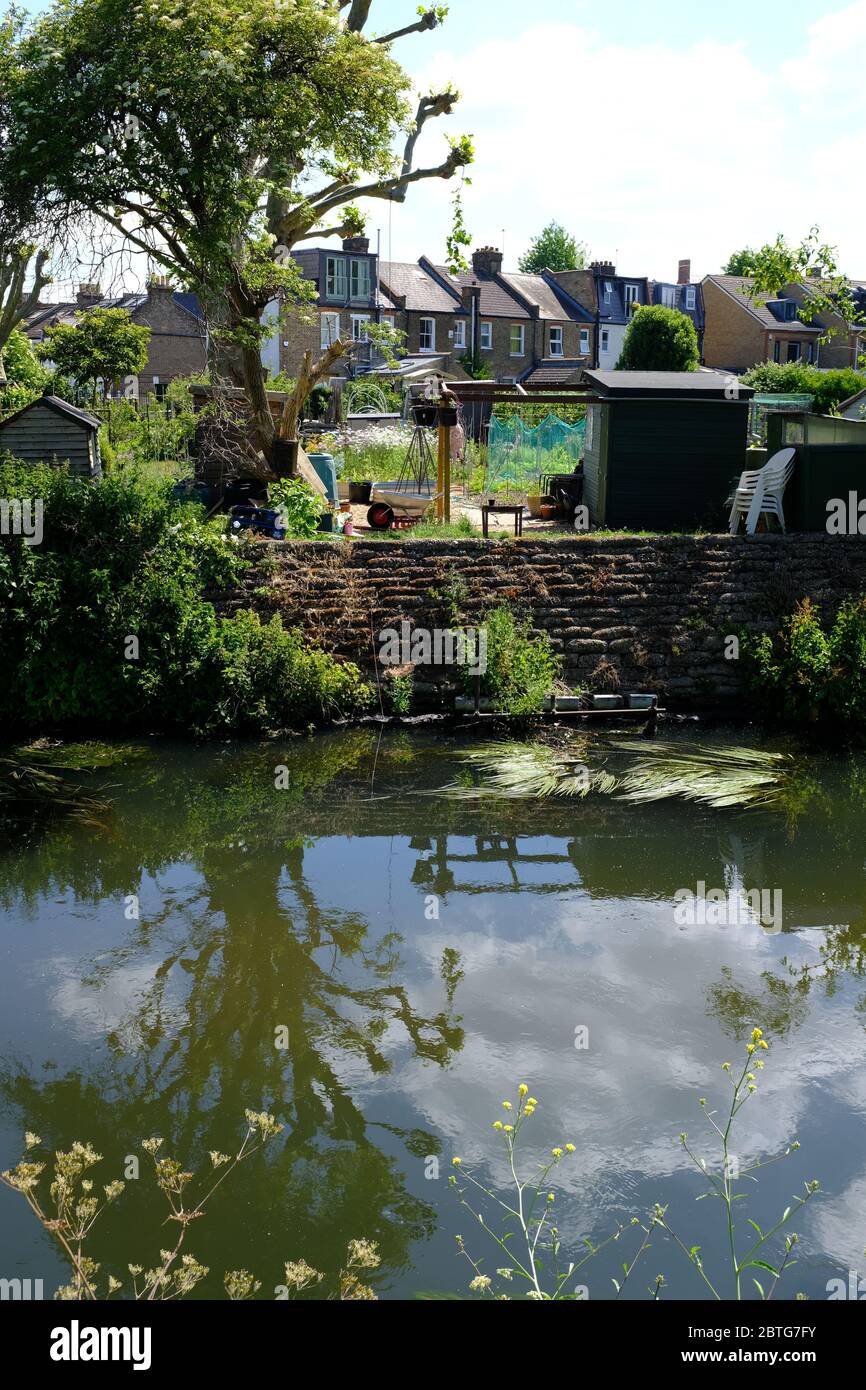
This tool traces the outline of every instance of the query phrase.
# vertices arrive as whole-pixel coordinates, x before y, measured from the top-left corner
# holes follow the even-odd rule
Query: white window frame
[[[423,316],[419,318],[419,351],[423,353],[432,353],[436,351],[436,322],[435,318],[428,316]],[[424,325],[429,325],[429,330],[425,334],[425,329]],[[430,340],[425,346],[424,340],[425,336]]]
[[[492,322],[486,321],[482,321],[479,326],[479,345],[481,351],[493,352],[493,326]]]
[[[601,331],[601,338],[600,347],[601,351],[609,351],[609,329],[603,328]]]
[[[696,287],[693,285],[687,285],[685,291],[686,309],[690,311],[694,311],[696,307]]]
[[[351,317],[352,335],[352,341],[356,343],[369,342],[366,326],[370,320],[370,315],[366,314],[352,313]]]
[[[613,282],[607,279],[604,283],[604,298],[607,303],[611,302],[613,295]]]
[[[324,351],[334,343],[340,336],[340,314],[335,312],[327,311],[320,314],[320,349]]]
[[[372,291],[372,279],[369,260],[365,258],[352,258],[349,264],[350,268],[349,273],[350,296],[353,301],[362,300],[369,303]],[[360,285],[363,277],[363,287]]]
[[[664,307],[676,308],[676,287],[672,285],[663,285],[661,293],[661,302]]]
[[[624,285],[624,302],[626,313],[630,311],[630,305],[639,303],[639,285],[629,282]]]
[[[580,354],[588,354],[590,351],[590,334],[588,328],[580,328]]]
[[[510,326],[509,341],[510,351],[510,356],[516,358],[522,358],[525,354],[525,325],[512,323]],[[514,343],[515,333],[519,334],[519,349],[515,350]]]
[[[551,325],[550,330],[549,355],[552,357],[564,357],[564,331],[561,325]]]
[[[325,299],[335,301],[345,301],[348,297],[349,288],[347,262],[346,256],[326,256],[326,288]]]
[[[466,349],[466,321],[463,319],[456,319],[454,323],[453,340],[453,347],[462,349]]]
[[[792,341],[788,340],[786,347],[786,362],[797,362],[802,360],[802,344],[797,340]],[[791,349],[796,349],[796,356],[791,357]]]

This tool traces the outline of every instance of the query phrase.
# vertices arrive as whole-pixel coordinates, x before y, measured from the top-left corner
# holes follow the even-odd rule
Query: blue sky
[[[678,258],[690,257],[695,278],[719,268],[732,249],[770,239],[779,231],[797,240],[816,222],[824,238],[839,247],[841,264],[852,277],[866,278],[864,171],[866,167],[866,0],[845,5],[801,0],[728,0],[718,7],[689,0],[609,0],[601,6],[588,0],[451,0],[449,18],[441,30],[404,39],[394,49],[421,91],[452,80],[464,97],[452,119],[432,123],[418,149],[424,164],[437,164],[445,154],[444,132],[474,134],[478,158],[465,199],[467,221],[475,243],[504,245],[506,264],[513,267],[534,233],[555,217],[588,245],[591,256],[610,257],[627,273],[675,279]],[[386,204],[370,205],[370,231],[381,238],[383,259],[442,258],[450,219],[449,188],[439,180],[416,188],[388,221]],[[374,0],[375,30],[385,33],[412,20],[420,0]]]

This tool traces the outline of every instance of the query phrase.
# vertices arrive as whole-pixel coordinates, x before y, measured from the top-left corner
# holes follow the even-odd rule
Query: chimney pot
[[[362,235],[355,235],[344,239],[342,245],[344,251],[360,255],[369,253],[370,247],[370,239]]]
[[[473,271],[478,275],[491,276],[501,273],[504,255],[496,248],[488,246],[475,250],[472,257]]]
[[[91,306],[99,302],[103,298],[102,294],[100,284],[96,282],[83,282],[79,284],[75,302],[80,306]]]
[[[610,277],[614,277],[616,273],[616,268],[614,263],[609,260],[598,260],[592,262],[590,266],[590,270],[600,275],[604,275]]]

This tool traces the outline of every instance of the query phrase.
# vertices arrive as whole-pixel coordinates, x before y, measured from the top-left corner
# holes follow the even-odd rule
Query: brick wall
[[[195,318],[174,301],[172,290],[149,286],[147,300],[132,313],[133,322],[151,328],[147,365],[139,375],[139,392],[142,397],[153,390],[154,378],[163,385],[177,378],[202,373],[207,365],[204,331]]]
[[[767,358],[766,334],[763,326],[749,312],[744,298],[741,305],[734,296],[707,278],[702,285],[705,306],[704,361],[707,366],[742,371]]]
[[[656,691],[669,708],[704,708],[739,705],[745,697],[738,662],[724,658],[724,637],[740,629],[769,630],[807,594],[830,614],[845,596],[866,592],[866,545],[860,537],[788,536],[609,539],[591,536],[558,541],[495,541],[298,542],[262,546],[278,559],[275,573],[250,572],[242,588],[218,604],[223,613],[254,606],[264,618],[276,612],[331,650],[372,671],[370,635],[407,619],[414,625],[448,627],[445,609],[430,592],[458,578],[467,588],[467,617],[477,620],[486,606],[500,599],[527,608],[537,631],[546,631],[563,658],[568,683],[588,688]],[[416,672],[416,680],[440,679],[447,672]],[[255,591],[266,584],[267,598]]]

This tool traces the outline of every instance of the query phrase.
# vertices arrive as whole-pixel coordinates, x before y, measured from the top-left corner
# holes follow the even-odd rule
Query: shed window
[[[525,330],[523,325],[519,324],[512,324],[510,331],[510,352],[512,356],[524,356],[524,348]]]
[[[422,352],[430,352],[435,351],[435,320],[430,317],[422,317],[419,321],[419,347]]]
[[[553,357],[563,357],[563,327],[553,326],[550,329],[550,355]]]

